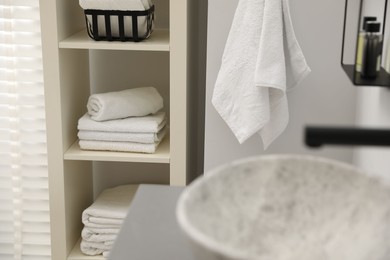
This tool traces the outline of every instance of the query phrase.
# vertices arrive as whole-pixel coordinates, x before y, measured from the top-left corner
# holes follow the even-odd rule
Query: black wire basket
[[[84,10],[86,20],[87,30],[89,37],[97,41],[131,41],[138,42],[148,38],[151,34],[153,30],[154,16],[154,5],[146,11],[130,11],[108,10],[102,10],[90,9]]]

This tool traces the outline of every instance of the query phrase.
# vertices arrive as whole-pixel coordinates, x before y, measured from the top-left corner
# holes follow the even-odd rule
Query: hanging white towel
[[[122,185],[117,187],[109,189],[104,190],[98,197],[93,204],[83,211],[82,216],[82,220],[83,224],[87,227],[96,228],[120,228],[130,206],[130,204],[138,188],[138,185]]]
[[[297,85],[310,71],[294,34],[287,0],[247,0],[239,1],[224,52],[220,69],[213,93],[212,102],[218,112],[231,129],[241,144],[256,133],[260,133],[265,149],[284,131],[289,119],[286,91]]]
[[[79,131],[78,136],[80,140],[86,140],[105,141],[126,142],[147,143],[151,144],[156,142],[160,142],[165,135],[167,131],[167,127],[165,127],[157,133],[134,133],[130,132],[126,133],[122,132],[113,132],[91,131]]]
[[[140,88],[128,89],[127,90],[112,92],[90,95],[87,105],[88,112],[92,119],[96,121],[101,121],[125,118],[130,117],[138,117],[156,113],[163,108],[163,99],[157,90],[153,87],[144,87]]]
[[[79,140],[79,145],[81,149],[85,150],[108,151],[126,152],[143,153],[155,153],[160,142],[152,143],[146,143],[124,142],[117,142],[103,141],[83,140]]]
[[[91,119],[87,113],[79,119],[78,124],[78,130],[92,131],[115,132],[122,132],[129,133],[127,132],[143,133],[156,133],[160,131],[166,124],[166,119],[165,112],[160,111],[156,114],[142,117],[133,117],[121,119],[113,120],[98,122]]]

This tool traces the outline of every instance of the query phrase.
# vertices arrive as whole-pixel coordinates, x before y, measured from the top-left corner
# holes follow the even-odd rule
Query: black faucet
[[[390,146],[390,129],[380,129],[362,128],[320,127],[308,126],[305,130],[305,143],[310,147],[319,147],[325,144],[335,145],[339,145],[380,146]]]

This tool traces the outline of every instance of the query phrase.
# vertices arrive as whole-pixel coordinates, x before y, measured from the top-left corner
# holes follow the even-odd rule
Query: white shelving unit
[[[105,259],[101,256],[86,256],[80,252],[81,212],[93,202],[93,190],[94,162],[129,162],[130,167],[136,163],[169,165],[169,178],[165,182],[176,186],[184,186],[203,171],[203,114],[204,78],[205,50],[201,48],[205,43],[205,37],[199,37],[199,29],[197,24],[199,11],[198,4],[204,0],[155,0],[156,10],[156,17],[162,17],[163,22],[156,21],[156,28],[149,39],[138,43],[130,42],[117,42],[95,41],[88,37],[85,27],[85,18],[77,0],[54,0],[50,1],[40,1],[42,28],[43,56],[45,83],[45,92],[49,172],[50,206],[51,216],[52,260],[96,260]],[[99,51],[118,51],[128,55],[147,53],[161,57],[154,53],[166,53],[168,58],[164,67],[170,67],[165,78],[169,78],[168,89],[169,134],[158,147],[156,153],[150,154],[95,151],[84,151],[79,148],[77,137],[77,121],[86,111],[85,105],[91,92],[91,57]],[[153,77],[153,70],[149,76]]]
[[[86,29],[84,29],[59,42],[59,48],[77,49],[114,50],[121,50],[144,51],[169,51],[169,30],[163,29],[155,30],[152,37],[146,41],[135,43],[129,43],[101,41],[95,41],[89,38]]]
[[[67,259],[70,260],[107,260],[101,255],[95,256],[91,256],[85,255],[81,252],[80,247],[81,239],[79,239],[73,249],[69,255]]]
[[[119,152],[92,151],[81,150],[78,144],[78,140],[65,152],[64,157],[65,160],[74,160],[97,161],[107,161],[130,162],[155,163],[170,163],[169,137],[165,137],[158,147],[156,152],[152,154],[133,153]]]

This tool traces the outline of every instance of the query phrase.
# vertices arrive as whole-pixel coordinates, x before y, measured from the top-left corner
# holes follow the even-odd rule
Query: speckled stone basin
[[[369,177],[354,167],[340,162],[316,157],[285,155],[272,155],[242,160],[220,167],[193,182],[182,194],[177,205],[177,216],[179,224],[192,243],[197,260],[247,259],[272,260],[390,260],[390,190],[387,185]]]

